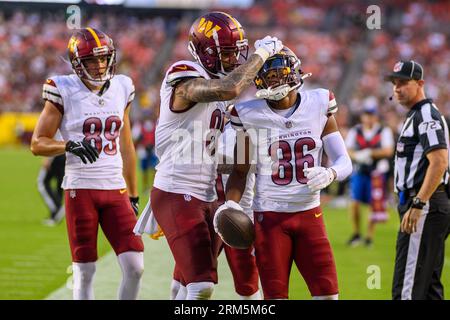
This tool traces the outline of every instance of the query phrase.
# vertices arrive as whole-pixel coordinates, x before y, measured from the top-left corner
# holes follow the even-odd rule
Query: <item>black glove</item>
[[[139,197],[129,197],[130,202],[135,214],[136,214],[136,217],[139,213]]]
[[[91,163],[95,162],[99,156],[99,155],[96,149],[89,143],[83,140],[79,142],[75,142],[70,140],[66,143],[66,147],[65,150],[77,156],[82,160],[84,164],[87,164],[86,158]]]

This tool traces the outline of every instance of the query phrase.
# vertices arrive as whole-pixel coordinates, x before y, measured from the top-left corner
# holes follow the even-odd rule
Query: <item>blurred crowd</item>
[[[67,59],[67,44],[72,32],[66,25],[64,11],[60,13],[46,13],[38,12],[26,14],[20,10],[8,15],[0,15],[0,98],[2,111],[14,111],[25,112],[40,111],[42,107],[41,93],[42,85],[47,77],[58,74],[67,74],[72,72],[70,64]],[[84,21],[85,25],[100,29],[112,35],[116,45],[119,64],[118,72],[129,75],[134,81],[137,91],[144,90],[146,75],[152,67],[158,49],[165,40],[165,22],[163,18],[141,19],[128,15],[99,13],[91,16]]]
[[[382,25],[380,30],[368,30],[365,23],[368,16],[366,10],[369,3],[364,1],[351,2],[340,0],[303,0],[300,7],[296,0],[257,0],[250,9],[224,9],[236,17],[245,27],[251,49],[255,40],[269,34],[277,36],[299,56],[302,62],[302,69],[313,74],[307,81],[306,87],[323,87],[334,90],[341,106],[337,121],[344,132],[358,119],[357,115],[366,105],[376,105],[385,121],[394,129],[400,123],[403,110],[396,102],[387,100],[392,94],[392,86],[383,80],[383,74],[388,72],[399,59],[413,59],[424,65],[427,95],[433,99],[446,116],[450,116],[450,48],[449,41],[450,1],[419,1],[413,2],[401,0],[382,7]],[[71,72],[66,56],[67,41],[72,31],[66,27],[64,14],[16,11],[7,15],[0,14],[0,98],[2,111],[40,111],[42,104],[40,97],[43,80],[54,74],[66,74]],[[175,38],[168,35],[168,25],[175,22],[164,16],[143,18],[115,11],[95,13],[83,20],[83,25],[101,29],[112,36],[118,49],[119,72],[131,76],[136,86],[135,119],[145,114],[156,120],[159,106],[159,88],[165,68],[178,59],[192,59],[187,49],[188,29],[198,12],[187,14],[184,19],[177,19]],[[363,46],[367,51],[359,71],[346,101],[339,100],[339,96],[351,64],[355,61],[355,48]],[[161,49],[167,43],[171,44],[171,53],[154,63]],[[148,74],[155,68],[157,75],[149,80]],[[243,99],[251,98],[254,92],[250,89]]]
[[[448,118],[450,114],[450,2],[440,1],[424,2],[407,3],[404,10],[400,10],[390,17],[391,25],[384,25],[382,29],[369,34],[370,40],[367,57],[364,61],[362,72],[349,102],[350,111],[357,112],[368,105],[377,105],[384,120],[394,129],[400,115],[405,113],[402,107],[395,102],[388,99],[392,94],[392,84],[383,81],[382,75],[388,73],[398,60],[414,60],[420,63],[424,68],[425,89],[427,97],[432,98],[443,114]]]

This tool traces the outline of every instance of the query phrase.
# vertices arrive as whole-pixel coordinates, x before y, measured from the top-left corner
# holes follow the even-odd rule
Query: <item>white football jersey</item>
[[[177,82],[186,78],[200,77],[210,79],[208,73],[197,63],[190,61],[180,61],[173,64],[167,71],[160,90],[161,101],[160,110],[160,115],[156,129],[156,143],[155,148],[159,163],[156,168],[156,173],[154,181],[154,186],[159,189],[168,192],[190,195],[203,201],[211,202],[217,199],[215,188],[215,182],[217,174],[217,158],[215,150],[218,136],[223,131],[226,102],[197,103],[187,110],[180,112],[172,109],[172,97]]]
[[[80,158],[70,153],[66,153],[65,176],[62,185],[62,189],[89,189],[110,190],[126,188],[126,184],[122,172],[123,164],[120,149],[120,134],[123,124],[124,112],[127,106],[134,98],[134,85],[129,77],[122,75],[115,75],[110,81],[110,85],[101,96],[89,90],[76,74],[71,75],[55,76],[47,80],[43,87],[43,98],[52,102],[63,115],[61,124],[59,129],[64,141],[71,140],[77,142],[85,139],[98,149],[99,157],[96,162],[84,164]]]
[[[282,116],[273,111],[265,100],[253,100],[237,104],[231,112],[231,121],[234,129],[244,129],[250,137],[256,151],[254,158],[257,165],[256,190],[253,205],[253,211],[294,212],[308,210],[320,205],[320,191],[313,192],[306,186],[307,180],[303,172],[304,168],[321,165],[322,155],[323,150],[321,136],[329,115],[337,111],[337,106],[333,93],[324,89],[307,90],[299,92],[300,97],[291,115],[287,117]]]
[[[221,159],[224,164],[230,165],[234,163],[234,148],[236,140],[236,131],[232,129],[231,124],[229,123],[225,126],[225,130],[221,137],[219,141],[218,152],[219,159]],[[244,210],[251,218],[253,221],[253,213],[251,208],[253,202],[255,182],[255,173],[249,173],[247,177],[246,186],[245,190],[239,203]],[[221,174],[221,179],[223,186],[224,192],[229,176],[228,174]]]

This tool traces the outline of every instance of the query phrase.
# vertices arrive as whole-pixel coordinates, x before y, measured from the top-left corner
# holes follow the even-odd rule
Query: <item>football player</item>
[[[116,51],[111,38],[101,31],[90,28],[76,30],[68,45],[68,56],[75,74],[50,77],[43,86],[44,107],[32,136],[31,149],[34,155],[51,156],[66,154],[65,174],[62,185],[65,192],[66,218],[73,265],[73,274],[74,282],[73,299],[94,299],[92,284],[97,256],[97,241],[98,225],[100,225],[116,254],[122,271],[123,277],[118,293],[118,299],[136,299],[143,270],[143,243],[140,237],[134,236],[133,227],[136,222],[138,199],[135,164],[136,157],[131,135],[129,114],[134,96],[134,85],[129,77],[122,75],[115,75]],[[58,141],[53,138],[59,128],[64,141]]]
[[[217,207],[216,200],[215,182],[217,171],[215,152],[216,141],[224,126],[224,112],[229,100],[234,99],[250,86],[258,71],[267,59],[282,49],[282,43],[277,39],[269,36],[255,42],[256,52],[247,58],[248,44],[243,28],[235,18],[224,12],[212,12],[199,17],[193,24],[189,33],[189,49],[195,61],[179,61],[171,65],[167,71],[161,87],[161,97],[160,116],[156,131],[156,153],[160,161],[158,165],[151,194],[151,206],[156,219],[165,235],[179,271],[181,282],[185,284],[187,290],[186,299],[209,299],[217,282],[217,255],[222,242],[214,231],[212,220]]]
[[[314,299],[338,299],[338,286],[334,259],[325,229],[320,202],[320,190],[326,187],[334,180],[343,180],[351,173],[352,165],[333,115],[338,110],[332,91],[321,89],[299,91],[304,78],[310,75],[301,73],[300,61],[292,51],[285,47],[281,52],[268,59],[259,72],[255,80],[258,99],[236,104],[231,113],[231,122],[234,128],[238,130],[238,141],[240,135],[245,135],[247,140],[243,147],[236,152],[238,162],[234,166],[226,187],[226,202],[217,210],[214,221],[214,225],[217,231],[217,219],[226,207],[241,210],[239,205],[246,183],[247,175],[252,162],[251,151],[257,156],[256,191],[253,204],[256,237],[254,245],[256,252],[256,260],[265,299],[287,299],[290,270],[294,260]],[[325,151],[332,164],[330,168],[321,167],[322,152]]]

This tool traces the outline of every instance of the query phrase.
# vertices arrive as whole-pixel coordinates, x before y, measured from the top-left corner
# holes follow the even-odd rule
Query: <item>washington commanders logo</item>
[[[204,18],[201,18],[201,19],[198,26],[197,31],[204,34],[207,38],[211,38],[211,35],[212,37],[214,31],[217,32],[222,28],[218,26],[213,26],[213,22],[212,21],[208,21]]]
[[[403,62],[397,62],[394,67],[393,70],[394,72],[398,72],[401,71],[401,70],[403,66]]]
[[[77,37],[72,37],[69,42],[68,44],[68,48],[70,52],[74,52],[76,49],[79,41],[75,38]]]

